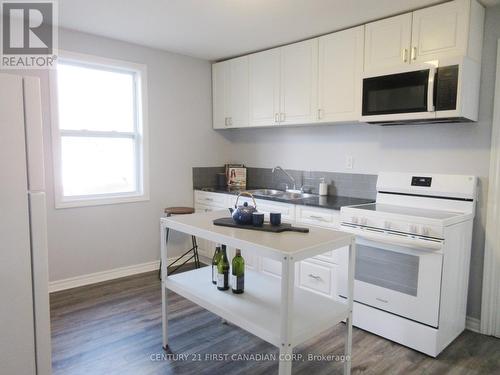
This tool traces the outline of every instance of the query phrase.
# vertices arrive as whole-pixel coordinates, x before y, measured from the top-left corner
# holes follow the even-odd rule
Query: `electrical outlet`
[[[347,156],[346,159],[346,168],[349,169],[353,169],[354,160],[352,156]]]

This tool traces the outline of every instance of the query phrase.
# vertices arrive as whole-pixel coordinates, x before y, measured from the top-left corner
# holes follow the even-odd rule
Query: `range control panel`
[[[432,177],[412,176],[411,186],[430,187],[432,182]]]

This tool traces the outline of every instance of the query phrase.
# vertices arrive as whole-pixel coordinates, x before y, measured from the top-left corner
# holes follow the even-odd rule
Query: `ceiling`
[[[439,0],[104,0],[59,0],[59,26],[71,29],[210,60],[218,60],[300,40],[433,4],[443,2]],[[492,5],[500,2],[500,0],[481,0],[486,5]]]

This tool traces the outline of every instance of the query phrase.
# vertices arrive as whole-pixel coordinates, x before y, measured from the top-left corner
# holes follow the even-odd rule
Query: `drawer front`
[[[282,203],[274,202],[263,200],[256,200],[257,204],[257,208],[259,212],[265,213],[265,220],[269,222],[269,215],[272,211],[273,213],[277,212],[281,213],[282,221],[293,222],[295,221],[295,206],[291,204]]]
[[[222,207],[211,206],[197,203],[196,205],[195,203],[195,212],[210,212],[223,209]]]
[[[195,191],[195,204],[199,204],[207,206],[213,206],[223,208],[227,208],[227,203],[226,194],[215,193],[199,191]]]
[[[317,292],[329,297],[333,297],[336,295],[335,278],[334,279],[336,266],[327,264],[322,264],[305,261],[300,262],[299,277],[299,286],[303,288]]]
[[[314,226],[333,229],[338,229],[340,221],[340,212],[336,210],[331,210],[318,208],[304,207],[299,206],[297,210],[297,223],[301,223]],[[314,257],[317,259],[332,263],[336,263],[337,254],[333,251],[329,251],[321,255]]]
[[[331,228],[338,229],[340,222],[340,212],[336,210],[332,210],[306,207],[299,206],[297,216],[297,222],[321,227]]]

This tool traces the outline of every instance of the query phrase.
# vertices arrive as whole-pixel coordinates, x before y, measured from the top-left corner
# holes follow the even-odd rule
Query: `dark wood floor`
[[[269,344],[234,326],[222,324],[220,318],[175,294],[170,293],[170,353],[165,353],[161,347],[161,303],[160,286],[156,272],[153,272],[51,294],[51,305],[53,356],[53,375],[184,374],[277,374],[277,362],[256,357],[271,354],[277,355],[277,350]],[[500,340],[466,331],[435,360],[424,355],[361,330],[354,328],[353,341],[353,374],[500,374]],[[296,352],[302,354],[304,359],[309,355],[341,355],[343,351],[344,324],[339,325],[297,348]],[[342,374],[342,363],[328,360],[304,361],[294,361],[293,374]],[[222,355],[226,353],[254,355],[254,360],[243,360],[205,359],[212,355]]]

